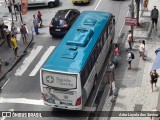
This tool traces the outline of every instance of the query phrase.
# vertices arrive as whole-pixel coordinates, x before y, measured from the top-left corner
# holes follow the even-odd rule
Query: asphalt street
[[[42,15],[44,27],[39,29],[40,35],[36,36],[35,34],[33,42],[30,46],[28,50],[26,55],[24,57],[11,72],[7,75],[5,79],[9,81],[7,83],[4,87],[0,94],[0,110],[7,111],[11,109],[13,109],[16,111],[51,111],[54,109],[43,105],[42,100],[40,89],[40,83],[39,70],[37,70],[37,64],[41,64],[39,62],[43,57],[44,53],[45,55],[48,50],[54,50],[54,48],[58,45],[61,40],[61,38],[52,38],[49,33],[49,25],[51,20],[55,14],[57,10],[61,9],[74,8],[80,10],[81,12],[87,10],[93,10],[110,12],[115,15],[116,21],[116,32],[115,41],[118,39],[123,31],[122,29],[124,24],[124,19],[125,17],[128,13],[128,5],[129,5],[131,1],[129,0],[124,1],[104,0],[92,0],[90,4],[86,5],[74,6],[70,0],[61,1],[60,5],[54,8],[46,8],[48,7],[29,9],[27,15],[23,16],[23,19],[25,19],[26,23],[32,26],[32,22],[31,22],[33,14],[36,14],[39,9],[42,13]],[[76,118],[70,118],[54,117],[55,120],[78,119]],[[49,120],[53,119],[53,118],[43,118],[43,120]],[[10,118],[5,118],[3,119],[7,120]],[[84,119],[82,118],[77,118],[80,119]],[[28,118],[29,120],[32,118]],[[71,114],[73,114],[72,111]],[[18,118],[15,119],[18,120]],[[36,120],[35,117],[34,120]],[[12,120],[14,119],[13,117]],[[36,118],[39,119],[41,118]]]

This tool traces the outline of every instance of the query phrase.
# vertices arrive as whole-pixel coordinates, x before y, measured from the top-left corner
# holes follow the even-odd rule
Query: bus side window
[[[104,39],[104,43],[106,41],[107,37],[107,32],[108,34],[107,29],[104,33],[104,38],[103,36]]]
[[[99,43],[100,41],[100,46],[102,50],[103,44],[103,36],[101,36]]]
[[[88,66],[89,73],[90,73],[92,69],[92,65],[90,60],[89,59],[88,63],[87,67]]]
[[[108,27],[107,25],[106,34],[106,41],[108,38]]]
[[[109,22],[108,29],[108,34],[109,36],[111,29],[110,28],[110,24]]]
[[[84,86],[85,82],[84,69],[81,73],[81,82],[82,88]]]
[[[95,62],[94,53],[93,51],[90,58],[91,62],[91,65],[93,69],[93,67]]]
[[[98,47],[97,44],[94,50],[94,56],[96,62],[98,55]]]
[[[102,34],[101,39],[102,47],[104,44],[104,34],[103,36]]]
[[[88,70],[88,66],[86,64],[85,68],[85,72],[84,74],[85,76],[85,80],[84,78],[85,82],[88,78],[89,73]]]

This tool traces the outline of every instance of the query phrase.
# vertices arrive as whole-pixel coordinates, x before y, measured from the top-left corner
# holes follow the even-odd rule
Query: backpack
[[[158,18],[158,10],[157,9],[153,9],[151,12],[151,18]]]
[[[134,59],[135,57],[133,53],[131,52],[130,51],[131,55],[131,58]]]

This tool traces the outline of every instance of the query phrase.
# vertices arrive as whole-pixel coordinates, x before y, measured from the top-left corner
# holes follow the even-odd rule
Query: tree
[[[136,16],[138,23],[138,27],[139,25],[139,16],[140,4],[140,0],[135,0],[137,8],[136,11],[137,9],[136,15],[138,16]]]

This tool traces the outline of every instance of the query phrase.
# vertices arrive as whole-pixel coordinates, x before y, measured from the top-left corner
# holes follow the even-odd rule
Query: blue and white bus
[[[98,76],[107,55],[109,51],[110,46],[114,38],[115,31],[114,16],[110,13],[98,11],[83,11],[80,15],[66,35],[64,37],[60,43],[53,52],[48,58],[43,65],[40,70],[40,77],[41,91],[44,102],[44,104],[52,107],[64,109],[77,110],[82,110],[87,100],[94,85],[97,81]]]

